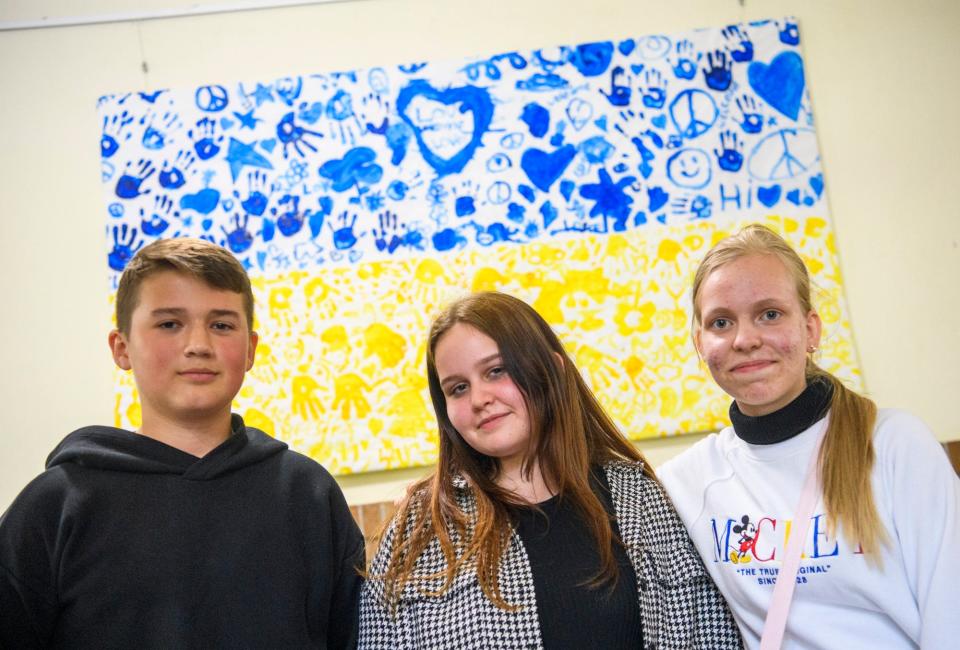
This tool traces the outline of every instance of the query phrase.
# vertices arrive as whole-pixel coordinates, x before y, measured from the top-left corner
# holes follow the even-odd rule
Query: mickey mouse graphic
[[[755,549],[756,539],[756,528],[755,524],[751,522],[748,515],[743,515],[741,519],[741,524],[734,525],[732,531],[740,535],[740,539],[738,540],[739,550],[730,550],[730,560],[735,564],[745,564],[750,562],[752,558],[749,553]]]

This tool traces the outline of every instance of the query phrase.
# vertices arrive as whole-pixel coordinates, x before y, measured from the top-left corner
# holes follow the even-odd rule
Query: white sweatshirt
[[[869,564],[856,542],[828,535],[822,499],[818,500],[808,530],[783,643],[783,649],[916,648],[935,650],[960,647],[960,483],[940,444],[920,420],[904,411],[880,410],[874,436],[876,458],[872,478],[875,503],[890,540],[882,553],[882,569]],[[710,573],[727,601],[740,627],[747,648],[758,647],[777,572],[820,422],[794,437],[772,445],[751,445],[738,438],[731,426],[708,437],[660,468],[659,474]]]

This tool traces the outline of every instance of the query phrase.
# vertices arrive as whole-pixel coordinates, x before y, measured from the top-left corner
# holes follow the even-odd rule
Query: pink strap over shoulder
[[[798,505],[795,511],[792,529],[784,551],[784,559],[775,584],[770,606],[766,617],[759,650],[779,650],[781,647],[788,615],[793,596],[800,559],[813,511],[817,500],[819,479],[818,462],[819,452],[828,421],[825,417],[817,434],[817,440],[811,455]]]

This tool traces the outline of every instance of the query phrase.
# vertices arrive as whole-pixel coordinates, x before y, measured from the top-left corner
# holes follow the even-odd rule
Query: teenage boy
[[[142,407],[142,426],[135,432],[100,426],[85,427],[67,436],[47,459],[47,470],[25,488],[0,520],[0,648],[52,647],[87,648],[339,648],[355,646],[363,539],[333,478],[319,465],[243,422],[230,406],[253,362],[258,336],[253,330],[253,299],[249,279],[240,263],[222,248],[201,240],[169,239],[144,247],[131,261],[120,280],[116,303],[117,328],[108,337],[114,360],[121,369],[133,371]]]

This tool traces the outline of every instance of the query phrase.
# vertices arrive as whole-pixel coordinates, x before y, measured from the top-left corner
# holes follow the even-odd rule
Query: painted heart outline
[[[474,86],[465,86],[440,90],[431,86],[426,80],[413,80],[399,92],[397,103],[397,111],[401,118],[413,131],[423,158],[441,176],[460,172],[472,158],[492,120],[493,114],[493,103],[488,92],[484,89]],[[407,108],[417,96],[449,106],[460,104],[459,113],[473,112],[474,129],[470,141],[455,154],[446,158],[435,153],[424,140],[422,130],[406,113]]]

